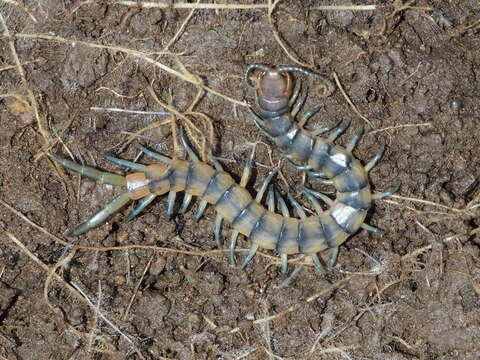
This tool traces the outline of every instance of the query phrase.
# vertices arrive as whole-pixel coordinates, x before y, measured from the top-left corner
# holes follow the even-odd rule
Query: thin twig
[[[337,86],[346,100],[353,110],[357,115],[371,126],[373,127],[372,123],[366,117],[361,114],[353,102],[352,102],[347,94],[343,88],[337,75],[336,72],[333,72],[333,76],[337,85]]]
[[[333,11],[369,11],[376,10],[377,6],[375,5],[324,5],[322,6],[314,6],[309,9],[312,10]]]
[[[155,115],[164,116],[170,115],[170,113],[162,111],[148,111],[134,110],[115,108],[109,108],[95,107],[91,107],[90,110],[98,111],[111,112],[117,112],[131,114],[151,115]]]

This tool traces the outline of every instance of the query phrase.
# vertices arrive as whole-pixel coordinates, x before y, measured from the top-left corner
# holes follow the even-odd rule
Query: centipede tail
[[[319,106],[305,112],[297,123],[295,117],[305,102],[306,94],[300,95],[300,81],[295,81],[292,73],[296,72],[328,82],[327,77],[296,66],[286,66],[274,67],[263,64],[251,64],[244,75],[247,86],[254,89],[256,109],[249,109],[255,123],[262,131],[281,151],[280,155],[298,170],[305,171],[310,178],[328,185],[334,185],[338,191],[335,201],[309,189],[304,189],[304,193],[318,213],[319,205],[314,199],[319,198],[327,203],[329,209],[300,223],[302,227],[298,232],[299,236],[296,242],[300,253],[312,253],[317,243],[326,245],[331,250],[328,267],[334,266],[340,245],[361,228],[377,233],[382,231],[364,223],[365,218],[373,200],[392,195],[398,190],[398,186],[393,187],[384,193],[372,195],[367,173],[380,161],[385,149],[380,149],[372,160],[364,166],[351,154],[363,135],[363,128],[356,131],[346,148],[335,144],[334,141],[346,131],[351,122],[322,127],[312,132],[303,128],[307,120],[318,112]],[[319,269],[323,270],[322,261],[313,253],[312,260]],[[249,76],[259,69],[255,87]],[[333,130],[327,139],[319,136]],[[297,208],[296,204],[292,203],[293,207]],[[283,249],[277,249],[282,254]]]

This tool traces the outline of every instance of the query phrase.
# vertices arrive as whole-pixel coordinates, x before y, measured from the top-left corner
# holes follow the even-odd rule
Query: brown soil
[[[150,84],[160,99],[183,113],[199,90],[189,83],[132,54],[118,49],[92,47],[95,43],[132,49],[181,72],[181,67],[171,55],[155,55],[167,46],[191,11],[187,9],[132,8],[110,1],[89,2],[48,0],[37,2],[19,0],[3,3],[0,11],[9,32],[0,38],[1,121],[0,128],[0,359],[455,359],[480,359],[480,258],[478,220],[480,162],[478,133],[479,125],[480,34],[478,1],[418,1],[412,9],[398,1],[374,11],[309,11],[305,1],[281,2],[272,15],[277,29],[291,55],[329,74],[336,73],[351,101],[371,125],[357,115],[338,89],[330,97],[322,98],[317,81],[305,78],[311,92],[305,108],[322,103],[321,113],[309,121],[308,128],[352,119],[352,127],[338,142],[345,144],[358,126],[366,125],[366,135],[354,155],[366,162],[384,142],[388,147],[384,159],[371,173],[372,186],[380,192],[400,182],[399,197],[377,201],[367,221],[389,232],[382,237],[361,231],[342,246],[337,269],[323,277],[304,259],[290,265],[287,277],[278,276],[277,257],[256,256],[245,272],[229,265],[226,252],[214,252],[213,227],[215,213],[211,208],[197,225],[191,219],[196,207],[171,221],[164,220],[165,199],[159,199],[132,222],[121,221],[126,210],[102,226],[76,239],[62,235],[109,201],[119,191],[67,172],[61,174],[42,154],[50,143],[52,152],[118,173],[119,169],[101,159],[108,152],[132,160],[138,153],[135,141],[167,154],[173,153],[170,126],[157,127],[125,147],[129,134],[167,117],[124,114],[90,109],[96,107],[165,112],[148,91]],[[293,62],[275,39],[265,8],[240,10],[197,10],[169,49],[190,73],[200,76],[210,88],[238,100],[251,100],[251,94],[242,80],[242,72],[251,63],[289,64]],[[268,141],[255,126],[244,108],[207,91],[194,110],[210,116],[215,132],[215,154],[231,160],[224,165],[239,179],[250,141]],[[284,163],[281,169],[290,188],[297,189],[303,178]],[[266,146],[258,145],[257,163],[271,166]],[[100,318],[71,284],[81,289],[105,318]],[[74,244],[101,249],[68,248],[46,232]],[[157,249],[131,247],[106,251],[100,248],[143,244]],[[15,65],[12,44],[23,66],[24,80]],[[269,168],[256,166],[256,186]],[[286,183],[277,177],[277,185],[285,192]],[[242,238],[238,248],[246,249],[249,243]],[[205,123],[198,117],[193,120],[203,129]],[[21,37],[20,33],[38,34],[32,38]],[[273,148],[273,164],[280,159]],[[231,234],[224,228],[225,242]],[[44,230],[34,227],[26,217]]]

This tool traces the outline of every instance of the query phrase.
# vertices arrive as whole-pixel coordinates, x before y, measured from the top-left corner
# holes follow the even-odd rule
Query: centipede
[[[302,92],[302,82],[294,78],[293,73],[297,72],[323,81],[328,86],[332,86],[328,77],[297,66],[273,66],[258,63],[249,65],[244,74],[244,81],[254,92],[256,109],[248,107],[256,126],[280,149],[280,156],[286,159],[294,168],[307,174],[309,178],[324,184],[335,186],[337,194],[334,200],[324,194],[303,188],[304,195],[310,199],[314,196],[324,201],[329,207],[320,217],[321,235],[318,239],[323,239],[331,250],[328,266],[332,267],[336,261],[338,253],[338,247],[361,228],[371,232],[383,235],[385,231],[365,223],[365,219],[373,201],[392,195],[400,188],[398,184],[382,193],[372,194],[371,186],[368,177],[369,171],[379,163],[385,151],[385,146],[381,147],[374,156],[365,166],[353,156],[353,151],[363,136],[364,128],[360,127],[354,134],[346,147],[335,144],[335,140],[345,132],[350,125],[350,121],[320,127],[313,131],[305,129],[306,122],[320,111],[321,105],[316,106],[297,117],[306,100],[308,91]],[[254,83],[249,79],[254,71],[258,72]],[[320,135],[334,130],[327,138]]]

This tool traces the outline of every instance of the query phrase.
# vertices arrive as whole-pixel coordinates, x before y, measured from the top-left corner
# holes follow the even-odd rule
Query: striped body
[[[254,64],[249,67],[245,74],[246,82],[252,87],[248,79],[250,72],[255,69],[263,70],[258,77],[258,83],[255,89],[258,112],[251,111],[258,127],[270,138],[289,160],[293,162],[297,168],[316,174],[323,179],[331,181],[337,191],[337,197],[330,205],[328,209],[317,217],[309,218],[301,225],[301,233],[305,234],[302,242],[298,241],[299,253],[310,253],[319,247],[328,248],[336,248],[344,242],[349,236],[357,231],[363,224],[373,199],[368,178],[368,170],[352,155],[351,151],[341,146],[334,144],[334,140],[346,127],[331,138],[323,138],[301,127],[303,123],[319,109],[313,110],[305,114],[300,126],[295,123],[295,116],[305,100],[301,98],[295,106],[294,103],[300,91],[300,87],[293,89],[293,78],[288,67],[269,67],[265,65]],[[293,67],[294,71],[300,70]]]
[[[349,233],[342,230],[335,221],[330,221],[326,213],[318,217],[311,217],[304,220],[287,217],[267,210],[251,196],[245,188],[238,185],[230,175],[223,171],[219,171],[203,162],[191,162],[184,160],[173,159],[170,164],[156,164],[148,166],[144,172],[136,172],[126,176],[126,188],[132,200],[139,199],[150,194],[161,195],[171,192],[184,192],[190,195],[196,196],[214,206],[217,213],[229,223],[233,229],[249,238],[250,242],[264,249],[275,249],[281,254],[293,254],[298,253],[313,254],[334,246],[336,239],[348,237]],[[338,208],[338,214],[342,215],[342,209]]]

